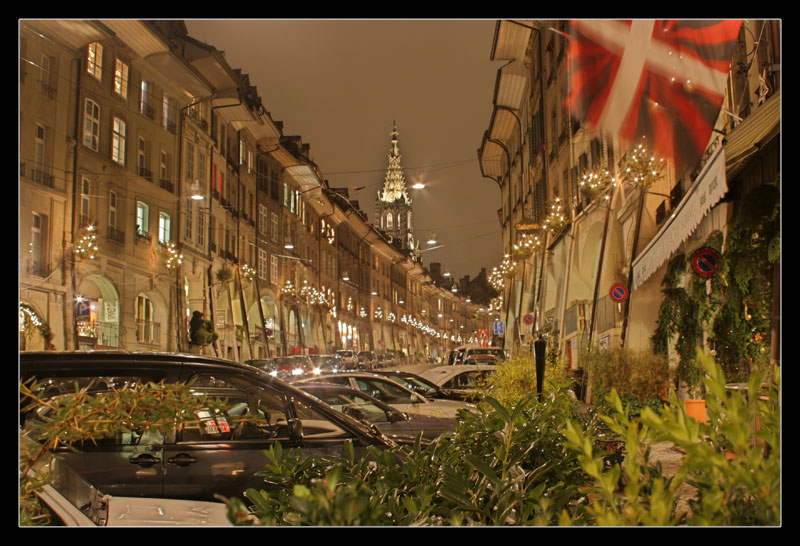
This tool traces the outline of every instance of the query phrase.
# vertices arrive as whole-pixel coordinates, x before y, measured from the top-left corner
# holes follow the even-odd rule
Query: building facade
[[[724,239],[738,210],[742,209],[750,192],[761,187],[780,189],[780,21],[744,20],[729,71],[724,103],[701,163],[679,173],[670,160],[659,167],[659,177],[645,186],[625,177],[624,167],[631,151],[617,150],[607,134],[584,127],[568,108],[569,81],[567,20],[501,21],[497,23],[490,59],[503,62],[497,74],[492,115],[477,152],[483,175],[496,183],[504,204],[498,212],[502,226],[506,260],[494,270],[503,296],[500,317],[505,326],[504,345],[513,352],[530,352],[533,339],[542,335],[572,369],[581,367],[579,353],[592,346],[621,346],[649,352],[663,296],[662,285],[670,260],[678,255],[690,255],[717,234]],[[779,317],[779,276],[777,272],[769,287],[778,295],[773,301],[773,318]],[[529,325],[521,321],[527,314],[535,318]],[[614,286],[622,286],[621,299],[613,291]],[[708,283],[726,283],[720,276]],[[671,348],[670,357],[674,364],[676,356]]]
[[[20,21],[20,349],[66,350],[100,348],[146,351],[199,351],[238,361],[297,353],[329,353],[342,348],[388,352],[423,359],[434,357],[488,327],[488,314],[478,306],[433,285],[427,271],[383,229],[368,222],[365,214],[323,178],[301,136],[284,135],[282,122],[272,119],[246,73],[229,66],[221,51],[188,35],[183,21],[81,20]],[[189,325],[195,313],[211,322],[217,339],[198,345]],[[403,241],[411,245],[410,200]]]

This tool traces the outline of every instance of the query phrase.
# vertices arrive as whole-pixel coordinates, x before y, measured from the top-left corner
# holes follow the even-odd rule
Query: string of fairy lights
[[[495,289],[499,295],[490,301],[489,312],[499,312],[503,305],[503,293],[506,286],[506,279],[512,279],[517,273],[520,262],[532,256],[535,251],[543,248],[544,242],[548,234],[559,235],[569,223],[567,214],[560,198],[556,196],[547,207],[547,214],[538,229],[522,231],[519,240],[513,244],[511,253],[505,254],[501,262],[493,268],[487,279],[491,287]],[[623,155],[620,181],[607,170],[598,170],[585,173],[580,180],[579,192],[591,202],[601,196],[606,202],[612,197],[609,189],[616,187],[621,181],[645,191],[663,177],[667,162],[662,158],[657,158],[649,153],[644,144],[640,144]]]

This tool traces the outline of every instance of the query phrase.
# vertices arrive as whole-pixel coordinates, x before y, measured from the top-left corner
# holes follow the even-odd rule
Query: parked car
[[[452,395],[464,400],[472,400],[479,394],[476,388],[478,384],[487,380],[488,376],[496,371],[497,366],[475,365],[476,366],[439,367],[424,371],[421,375]]]
[[[350,350],[336,350],[335,354],[340,357],[345,369],[352,370],[356,369],[358,362],[357,352]]]
[[[299,376],[310,375],[314,367],[312,361],[308,355],[289,355],[285,356],[276,357],[272,359],[277,368],[277,377],[282,379]]]
[[[311,370],[312,374],[317,375],[331,373],[336,373],[344,369],[341,358],[336,355],[308,355],[312,363],[312,368]]]
[[[273,358],[269,358],[265,359],[256,359],[246,360],[244,363],[247,365],[252,366],[258,368],[267,373],[275,377],[279,376],[278,375],[278,366]]]
[[[461,365],[497,365],[497,360],[496,356],[488,354],[468,354],[464,359]]]
[[[41,504],[47,508],[50,516],[50,526],[68,527],[79,526],[91,527],[144,526],[232,526],[227,516],[227,506],[221,502],[175,499],[135,497],[123,497],[106,495],[84,480],[61,459],[50,454],[36,464],[39,469],[46,468],[49,474],[49,482],[36,493]],[[20,439],[20,446],[31,446],[33,440],[23,435]]]
[[[374,352],[370,351],[360,351],[357,355],[358,363],[357,365],[358,369],[371,370],[377,366],[377,358]]]
[[[442,389],[437,385],[420,375],[410,372],[398,370],[382,370],[374,373],[387,377],[395,381],[409,389],[429,399],[451,399],[460,400],[461,398],[450,393]]]
[[[226,413],[199,412],[197,421],[163,433],[150,430],[118,431],[109,437],[79,446],[79,452],[59,448],[58,455],[84,479],[107,495],[208,500],[213,502],[215,493],[240,497],[247,488],[266,488],[270,486],[257,474],[270,462],[264,451],[277,442],[285,449],[300,449],[303,455],[344,455],[344,441],[351,440],[358,455],[364,454],[370,445],[390,449],[398,445],[392,440],[289,384],[255,368],[208,356],[160,353],[131,353],[114,351],[62,352],[20,352],[19,372],[22,380],[38,379],[44,392],[51,396],[74,391],[75,383],[102,382],[103,386],[118,388],[133,382],[191,383],[191,392],[227,401]],[[31,415],[20,415],[20,424],[24,425]],[[239,416],[246,413],[252,417],[243,421]]]
[[[386,368],[393,367],[397,364],[396,360],[394,356],[390,354],[380,354],[377,356],[378,362],[378,368]]]
[[[473,407],[459,400],[450,400],[440,399],[430,400],[397,383],[392,379],[375,374],[363,372],[346,372],[332,375],[314,377],[295,380],[292,384],[299,386],[304,383],[327,383],[347,386],[365,393],[377,399],[402,412],[450,418],[456,418],[459,409],[469,409]]]
[[[342,385],[309,383],[297,384],[301,389],[354,418],[374,424],[382,433],[390,437],[399,443],[412,444],[421,433],[424,442],[429,442],[443,434],[455,430],[455,419],[404,413],[360,391]]]
[[[497,361],[502,361],[508,359],[504,349],[497,347],[482,347],[478,345],[471,344],[458,347],[452,350],[448,355],[447,364],[454,365],[463,364],[467,357],[474,355],[491,355],[495,357]]]

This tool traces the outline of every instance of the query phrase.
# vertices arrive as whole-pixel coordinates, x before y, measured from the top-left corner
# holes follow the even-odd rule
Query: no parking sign
[[[694,255],[692,261],[692,267],[697,274],[704,278],[708,278],[714,275],[717,271],[720,261],[720,256],[718,252],[711,248],[700,248]]]
[[[610,297],[616,302],[622,302],[626,300],[628,296],[628,290],[626,286],[622,284],[616,284],[612,286],[610,293]]]

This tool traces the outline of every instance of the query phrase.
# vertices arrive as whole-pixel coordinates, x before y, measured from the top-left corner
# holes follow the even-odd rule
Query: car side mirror
[[[396,422],[408,420],[408,414],[403,412],[395,411],[391,411],[388,415],[390,422],[394,423]]]

